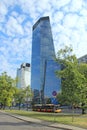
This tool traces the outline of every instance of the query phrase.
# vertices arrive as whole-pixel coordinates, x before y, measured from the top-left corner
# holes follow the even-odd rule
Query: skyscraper
[[[30,86],[30,76],[31,78],[30,73],[30,64],[28,63],[25,63],[21,64],[20,68],[17,69],[17,87],[20,88],[26,88],[29,84]]]
[[[79,62],[87,63],[87,54],[83,56],[78,59]]]
[[[56,70],[60,69],[60,65],[58,64],[54,61],[55,53],[53,42],[52,34],[51,29],[49,17],[47,16],[48,17],[43,17],[38,20],[33,26],[32,46],[32,50],[31,67],[31,87],[33,91],[34,95],[33,100],[34,103],[46,103],[48,99],[52,99],[60,90],[60,88],[61,80],[56,77],[55,72]]]

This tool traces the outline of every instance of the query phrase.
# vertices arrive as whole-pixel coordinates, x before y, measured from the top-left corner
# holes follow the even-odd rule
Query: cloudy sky
[[[56,52],[65,45],[72,45],[74,52],[75,53],[77,57],[83,56],[83,55],[87,54],[87,0],[0,0],[0,74],[5,71],[11,76],[14,77],[16,76],[16,72],[17,70],[23,62],[27,62],[31,63],[31,55],[32,35],[32,27],[35,22],[41,17],[45,16],[49,16],[51,24],[55,49]]]

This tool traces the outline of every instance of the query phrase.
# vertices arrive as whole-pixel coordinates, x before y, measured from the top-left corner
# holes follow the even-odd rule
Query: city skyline
[[[1,65],[0,70],[0,74],[5,71],[6,71],[8,75],[12,76],[13,78],[16,77],[17,68],[23,63],[31,63],[31,58],[32,32],[32,27],[33,25],[40,17],[49,16],[52,30],[55,52],[56,52],[60,49],[65,45],[72,45],[75,55],[76,53],[77,58],[81,57],[87,54],[87,27],[87,1],[85,0],[56,0],[52,1],[48,0],[43,0],[43,4],[38,0],[39,1],[33,0],[32,1],[26,0],[12,0],[6,1],[8,0],[3,0],[1,1],[0,2],[0,17],[1,15],[0,24],[0,61]]]

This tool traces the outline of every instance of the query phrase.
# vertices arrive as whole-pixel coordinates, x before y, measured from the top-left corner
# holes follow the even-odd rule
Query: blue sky
[[[45,16],[49,16],[50,18],[51,25],[52,29],[54,44],[56,53],[59,49],[60,49],[65,45],[72,45],[74,52],[75,53],[77,57],[83,56],[83,55],[87,54],[87,0],[37,0],[0,0],[0,65],[1,63],[0,70],[0,74],[5,71],[11,76],[14,78],[16,75],[17,70],[23,62],[31,62],[31,55],[32,35],[32,27],[35,22],[41,17]]]

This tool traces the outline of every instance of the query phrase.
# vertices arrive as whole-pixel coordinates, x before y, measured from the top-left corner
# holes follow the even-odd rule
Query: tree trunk
[[[84,107],[85,103],[82,103],[82,114],[85,114],[85,108]]]
[[[74,122],[74,106],[72,104],[72,122]]]
[[[82,108],[82,114],[85,114],[85,110],[86,109]]]

